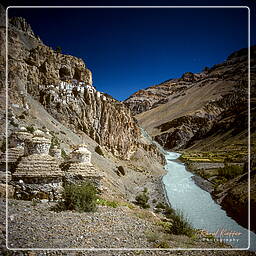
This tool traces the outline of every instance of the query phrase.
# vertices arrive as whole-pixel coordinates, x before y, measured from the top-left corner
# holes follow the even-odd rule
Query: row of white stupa
[[[77,92],[81,94],[83,94],[85,91],[86,90],[90,93],[96,93],[96,97],[99,98],[100,98],[102,94],[102,100],[104,101],[106,100],[106,96],[100,92],[95,89],[95,87],[89,84],[85,84],[85,82],[79,82],[76,80],[72,80],[71,82],[61,81],[58,87],[51,85],[47,86],[50,90],[56,88],[60,90],[64,91],[67,97],[66,101],[69,102],[72,97],[73,88],[74,90],[75,88]],[[60,102],[60,99],[59,100]]]

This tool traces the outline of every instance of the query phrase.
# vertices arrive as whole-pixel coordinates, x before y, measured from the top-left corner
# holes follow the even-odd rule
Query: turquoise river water
[[[210,194],[196,185],[192,179],[193,174],[186,170],[185,164],[175,161],[180,155],[180,154],[172,152],[166,152],[166,158],[167,162],[166,167],[167,173],[163,178],[163,183],[165,187],[167,197],[172,207],[176,210],[178,209],[182,211],[184,215],[188,218],[193,227],[197,229],[202,229],[215,234],[216,240],[221,240],[237,248],[249,248],[249,236],[250,238],[250,250],[256,251],[256,235],[252,232],[248,232],[248,230],[239,225],[236,221],[229,217],[226,213],[212,198]]]

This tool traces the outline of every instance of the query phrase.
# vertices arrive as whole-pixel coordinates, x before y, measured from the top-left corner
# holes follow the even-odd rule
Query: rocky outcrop
[[[144,136],[136,121],[127,107],[107,94],[97,91],[93,84],[91,71],[87,69],[83,60],[73,56],[62,54],[43,44],[39,37],[33,33],[29,24],[22,18],[14,18],[9,22],[8,87],[8,155],[11,161],[8,165],[8,174],[9,186],[12,190],[14,198],[29,199],[36,197],[50,200],[59,198],[63,183],[80,182],[88,179],[95,183],[99,189],[112,196],[113,194],[124,197],[133,190],[123,182],[131,184],[137,182],[137,176],[129,173],[136,173],[140,176],[147,178],[145,173],[151,173],[164,172],[160,163],[164,163],[164,156],[150,139]],[[5,51],[4,47],[5,33],[5,23],[0,28],[1,54],[0,73],[1,88],[0,95],[1,135],[1,150],[5,149],[5,74]],[[86,144],[88,148],[94,155],[91,163],[75,161],[73,156],[77,154],[79,150],[73,150],[75,145]],[[1,158],[1,188],[5,188],[6,153],[2,153]],[[122,164],[125,168],[125,175],[118,176],[115,171],[117,167]],[[95,148],[100,148],[103,153],[103,156],[95,152]],[[70,150],[72,153],[69,158]]]
[[[30,24],[28,24],[24,18],[20,17],[13,17],[9,19],[9,26],[12,26],[19,30],[23,32],[28,36],[36,38],[37,40],[41,40],[40,39],[37,35],[35,35],[31,28]]]
[[[229,215],[242,225],[247,228],[248,226],[248,173],[239,176],[235,178],[230,180],[225,184],[221,185],[216,189],[212,195],[215,200],[226,210],[228,215]],[[250,175],[250,182],[251,186],[250,187],[251,199],[250,203],[251,211],[251,217],[256,209],[256,200],[255,196],[256,186],[256,172],[252,171]],[[251,230],[255,232],[256,228],[256,223],[254,218],[251,218]]]
[[[18,112],[23,114],[19,115],[26,121],[26,116],[30,116],[29,112],[31,107],[28,103],[28,98],[32,96],[35,100],[39,101],[48,112],[57,120],[76,133],[83,132],[88,135],[100,145],[111,151],[113,155],[123,159],[130,159],[131,155],[139,148],[146,150],[155,157],[157,161],[163,161],[164,158],[155,146],[144,144],[141,139],[141,133],[136,121],[132,116],[129,110],[124,104],[116,100],[104,93],[97,91],[93,86],[91,70],[87,69],[83,60],[69,55],[62,54],[43,44],[41,40],[35,35],[24,19],[20,18],[14,18],[10,20],[9,35],[9,75],[10,79],[9,98],[11,105],[10,112],[16,112],[12,115],[13,121],[10,120],[10,129],[19,124],[14,116]]]
[[[196,143],[201,140],[220,133],[224,134],[232,130],[235,135],[247,130],[246,122],[247,124],[248,76],[247,50],[243,49],[230,55],[223,63],[215,65],[211,68],[206,68],[203,72],[194,74],[190,72],[185,73],[180,79],[172,79],[158,85],[152,86],[144,90],[140,90],[124,102],[131,110],[142,127],[146,129],[149,133],[158,142],[167,149],[171,149],[176,150],[191,147]],[[255,89],[256,73],[255,71],[256,63],[253,57],[256,52],[256,48],[254,45],[251,49],[251,99],[255,98]],[[254,110],[253,99],[252,101],[252,109]]]

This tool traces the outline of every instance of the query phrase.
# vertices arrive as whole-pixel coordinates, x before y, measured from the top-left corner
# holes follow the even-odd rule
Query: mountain
[[[158,176],[164,173],[163,166],[165,160],[163,155],[159,149],[141,129],[127,107],[107,94],[97,91],[93,85],[92,74],[82,59],[70,55],[66,55],[45,45],[41,39],[33,32],[30,26],[23,17],[14,17],[9,19],[8,42],[8,147],[9,163],[10,195],[25,197],[30,197],[32,192],[43,193],[48,197],[52,178],[56,176],[58,181],[62,182],[65,173],[69,175],[66,171],[68,159],[79,154],[85,154],[79,161],[86,161],[88,154],[88,174],[97,183],[100,178],[104,194],[133,200],[140,187],[136,184],[146,182],[151,175]],[[1,20],[0,29],[1,52],[0,59],[0,110],[1,120],[0,127],[1,133],[0,142],[2,154],[0,157],[1,173],[0,195],[4,194],[5,188],[5,139],[7,135],[5,129],[6,99],[5,76],[5,37],[6,33],[5,22]],[[22,178],[26,187],[26,193],[21,192],[17,182]],[[40,188],[34,184],[38,182],[38,174],[42,179]],[[45,158],[34,154],[36,152],[48,155]],[[68,168],[76,171],[79,178],[79,169],[72,169],[68,163]],[[1,18],[6,14],[1,8]],[[48,190],[43,188],[48,186]]]
[[[170,79],[158,85],[155,85],[139,91],[130,96],[124,103],[129,107],[140,125],[161,145],[167,150],[180,151],[182,155],[181,159],[195,175],[193,180],[204,189],[204,183],[209,185],[213,197],[226,211],[230,215],[242,225],[248,228],[248,171],[250,171],[251,195],[251,212],[255,212],[256,206],[255,160],[256,148],[255,140],[256,122],[256,46],[252,46],[250,50],[251,54],[250,65],[250,92],[248,88],[248,49],[241,49],[229,55],[225,61],[210,68],[206,67],[202,72],[197,73],[187,72],[183,74],[181,78]],[[250,135],[251,141],[250,170],[248,168],[248,109],[249,95],[250,97]],[[252,230],[256,231],[256,223],[252,218],[251,223]],[[202,178],[207,181],[202,182]]]
[[[205,67],[204,71],[197,73],[185,72],[181,78],[171,79],[160,84],[139,91],[130,96],[124,103],[129,107],[141,126],[147,130],[150,135],[166,149],[178,150],[187,148],[204,150],[224,147],[231,147],[230,139],[232,142],[232,146],[243,143],[246,146],[247,135],[248,105],[248,64],[247,49],[242,49],[228,56],[227,60],[210,68]],[[256,46],[251,46],[251,67],[250,88],[252,119],[251,126],[251,131],[255,132],[254,112],[255,114],[255,97],[256,65],[255,58],[256,50]]]

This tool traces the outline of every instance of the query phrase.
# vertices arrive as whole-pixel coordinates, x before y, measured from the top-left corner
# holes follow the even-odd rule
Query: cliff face
[[[92,85],[92,75],[91,70],[87,69],[83,60],[69,55],[65,55],[55,51],[49,47],[43,44],[39,37],[35,35],[30,26],[23,18],[11,18],[9,23],[8,52],[9,87],[10,127],[10,131],[20,124],[19,116],[23,123],[28,119],[32,108],[30,98],[40,102],[45,109],[57,120],[76,133],[83,132],[88,135],[99,144],[105,147],[112,152],[112,154],[123,159],[129,159],[140,148],[148,152],[159,161],[163,162],[163,157],[159,152],[156,146],[148,141],[146,143],[136,122],[132,116],[129,109],[122,103],[117,101],[103,93],[98,92]],[[5,27],[1,28],[1,46],[4,40],[5,32]],[[1,56],[4,59],[4,49],[2,49]]]
[[[247,49],[243,49],[230,55],[223,63],[215,65],[211,68],[206,68],[203,72],[195,74],[188,72],[178,79],[172,79],[162,83],[140,91],[134,94],[124,102],[129,107],[141,126],[145,128],[161,145],[168,149],[179,149],[193,147],[200,144],[199,141],[206,138],[215,137],[220,134],[226,134],[225,138],[229,137],[226,133],[232,131],[234,137],[242,132],[246,133],[247,128],[248,74]],[[252,111],[254,111],[255,84],[256,78],[255,69],[256,65],[255,58],[256,47],[251,48],[251,89]],[[208,144],[214,147],[214,143],[211,143],[208,139]],[[223,139],[217,142],[222,143]]]

